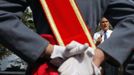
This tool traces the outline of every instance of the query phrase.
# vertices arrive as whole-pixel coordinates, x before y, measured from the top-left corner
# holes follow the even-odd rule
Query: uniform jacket
[[[134,67],[132,60],[133,60],[133,55],[134,41],[133,43],[134,37],[134,11],[134,1],[132,0],[76,0],[76,2],[85,21],[88,27],[92,28],[92,32],[95,32],[95,30],[102,16],[105,16],[110,22],[113,25],[114,29],[112,34],[111,37],[100,45],[99,46],[108,56],[114,59],[117,63],[121,65],[125,64],[126,68],[127,75],[132,75],[134,71],[132,67]],[[39,34],[46,33],[51,33],[51,31],[48,25],[48,23],[42,12],[41,7],[38,1],[39,0],[27,0],[27,3],[26,0],[0,0],[0,39],[2,44],[3,44],[22,58],[28,62],[35,62],[40,56],[48,44],[48,42],[42,38],[36,33],[27,28],[20,20],[21,15],[29,4],[33,12],[34,20],[36,25],[37,31]]]

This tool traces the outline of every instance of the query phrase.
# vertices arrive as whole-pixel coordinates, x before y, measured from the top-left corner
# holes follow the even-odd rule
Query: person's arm
[[[102,41],[102,35],[99,37],[98,38],[96,41],[95,45],[98,46]]]
[[[96,32],[93,37],[95,45],[98,46],[102,41],[102,35],[98,32]]]
[[[25,25],[21,20],[21,16],[22,18],[23,13],[27,6],[27,4],[25,0],[14,1],[8,0],[4,1],[6,0],[0,0],[0,37],[1,37],[0,39],[2,44],[10,50],[12,51],[20,57],[27,62],[32,63],[36,61],[47,46],[48,44],[48,42],[42,38],[36,33],[32,31],[32,30],[25,26]]]

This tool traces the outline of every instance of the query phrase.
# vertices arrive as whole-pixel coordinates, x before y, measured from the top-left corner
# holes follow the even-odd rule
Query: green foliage
[[[34,21],[33,23],[32,11],[31,13],[30,9],[26,9],[26,11],[25,11],[23,16],[22,17],[22,22],[28,27],[34,30],[35,30]]]
[[[0,60],[6,57],[7,55],[8,57],[11,53],[9,50],[2,45],[0,43]]]

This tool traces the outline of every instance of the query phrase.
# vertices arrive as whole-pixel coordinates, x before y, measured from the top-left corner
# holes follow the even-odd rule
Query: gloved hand
[[[82,54],[86,51],[84,50],[87,50],[88,46],[89,47],[87,43],[83,44],[81,44],[75,41],[72,41],[71,43],[66,46],[66,48],[64,56],[67,57],[74,56],[75,55]]]
[[[56,66],[58,66],[63,63],[64,60],[69,57],[72,56],[80,54],[83,54],[88,47],[88,44],[85,44],[83,45],[75,41],[73,41],[66,46],[67,47],[62,46],[54,45],[54,49],[52,53],[50,58],[53,60],[49,61]],[[60,59],[61,58],[63,59]]]
[[[94,48],[93,50],[90,46],[84,53],[84,55],[77,55],[73,57],[71,57],[64,62],[58,69],[58,70],[60,74],[61,75],[100,75],[100,70],[96,67],[94,63],[92,62],[94,53]]]
[[[55,58],[59,57],[64,59],[74,55],[85,53],[83,52],[88,48],[88,44],[84,44],[84,45],[79,43],[75,41],[73,41],[66,46],[67,47],[62,46],[54,45],[54,49],[51,55],[52,60],[54,58]]]

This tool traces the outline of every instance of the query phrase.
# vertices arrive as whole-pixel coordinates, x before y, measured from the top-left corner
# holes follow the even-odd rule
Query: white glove
[[[65,57],[63,55],[66,49],[64,46],[62,46],[54,45],[54,48],[50,58],[52,59],[57,58],[63,58],[64,60]]]
[[[88,44],[87,43],[83,44],[81,44],[75,41],[72,41],[71,43],[66,46],[66,50],[64,55],[65,57],[69,57],[74,55],[83,54],[88,47]]]
[[[100,75],[100,70],[92,63],[93,55],[95,55],[91,53],[95,51],[91,51],[95,49],[89,48],[85,51],[84,55],[77,55],[73,57],[71,57],[64,62],[58,69],[58,70],[60,74],[61,75]]]
[[[72,41],[71,43],[67,45],[67,47],[62,46],[54,45],[54,49],[52,53],[50,58],[53,60],[49,61],[56,66],[60,66],[60,64],[62,64],[65,59],[69,57],[74,55],[83,54],[86,49],[88,48],[88,44],[83,45],[75,41]],[[63,59],[60,59],[61,58]]]
[[[54,45],[54,49],[51,55],[52,60],[54,58],[55,58],[59,57],[64,59],[74,55],[85,53],[83,52],[88,48],[88,44],[85,44],[83,45],[75,41],[73,41],[65,47],[64,46],[60,46]]]

